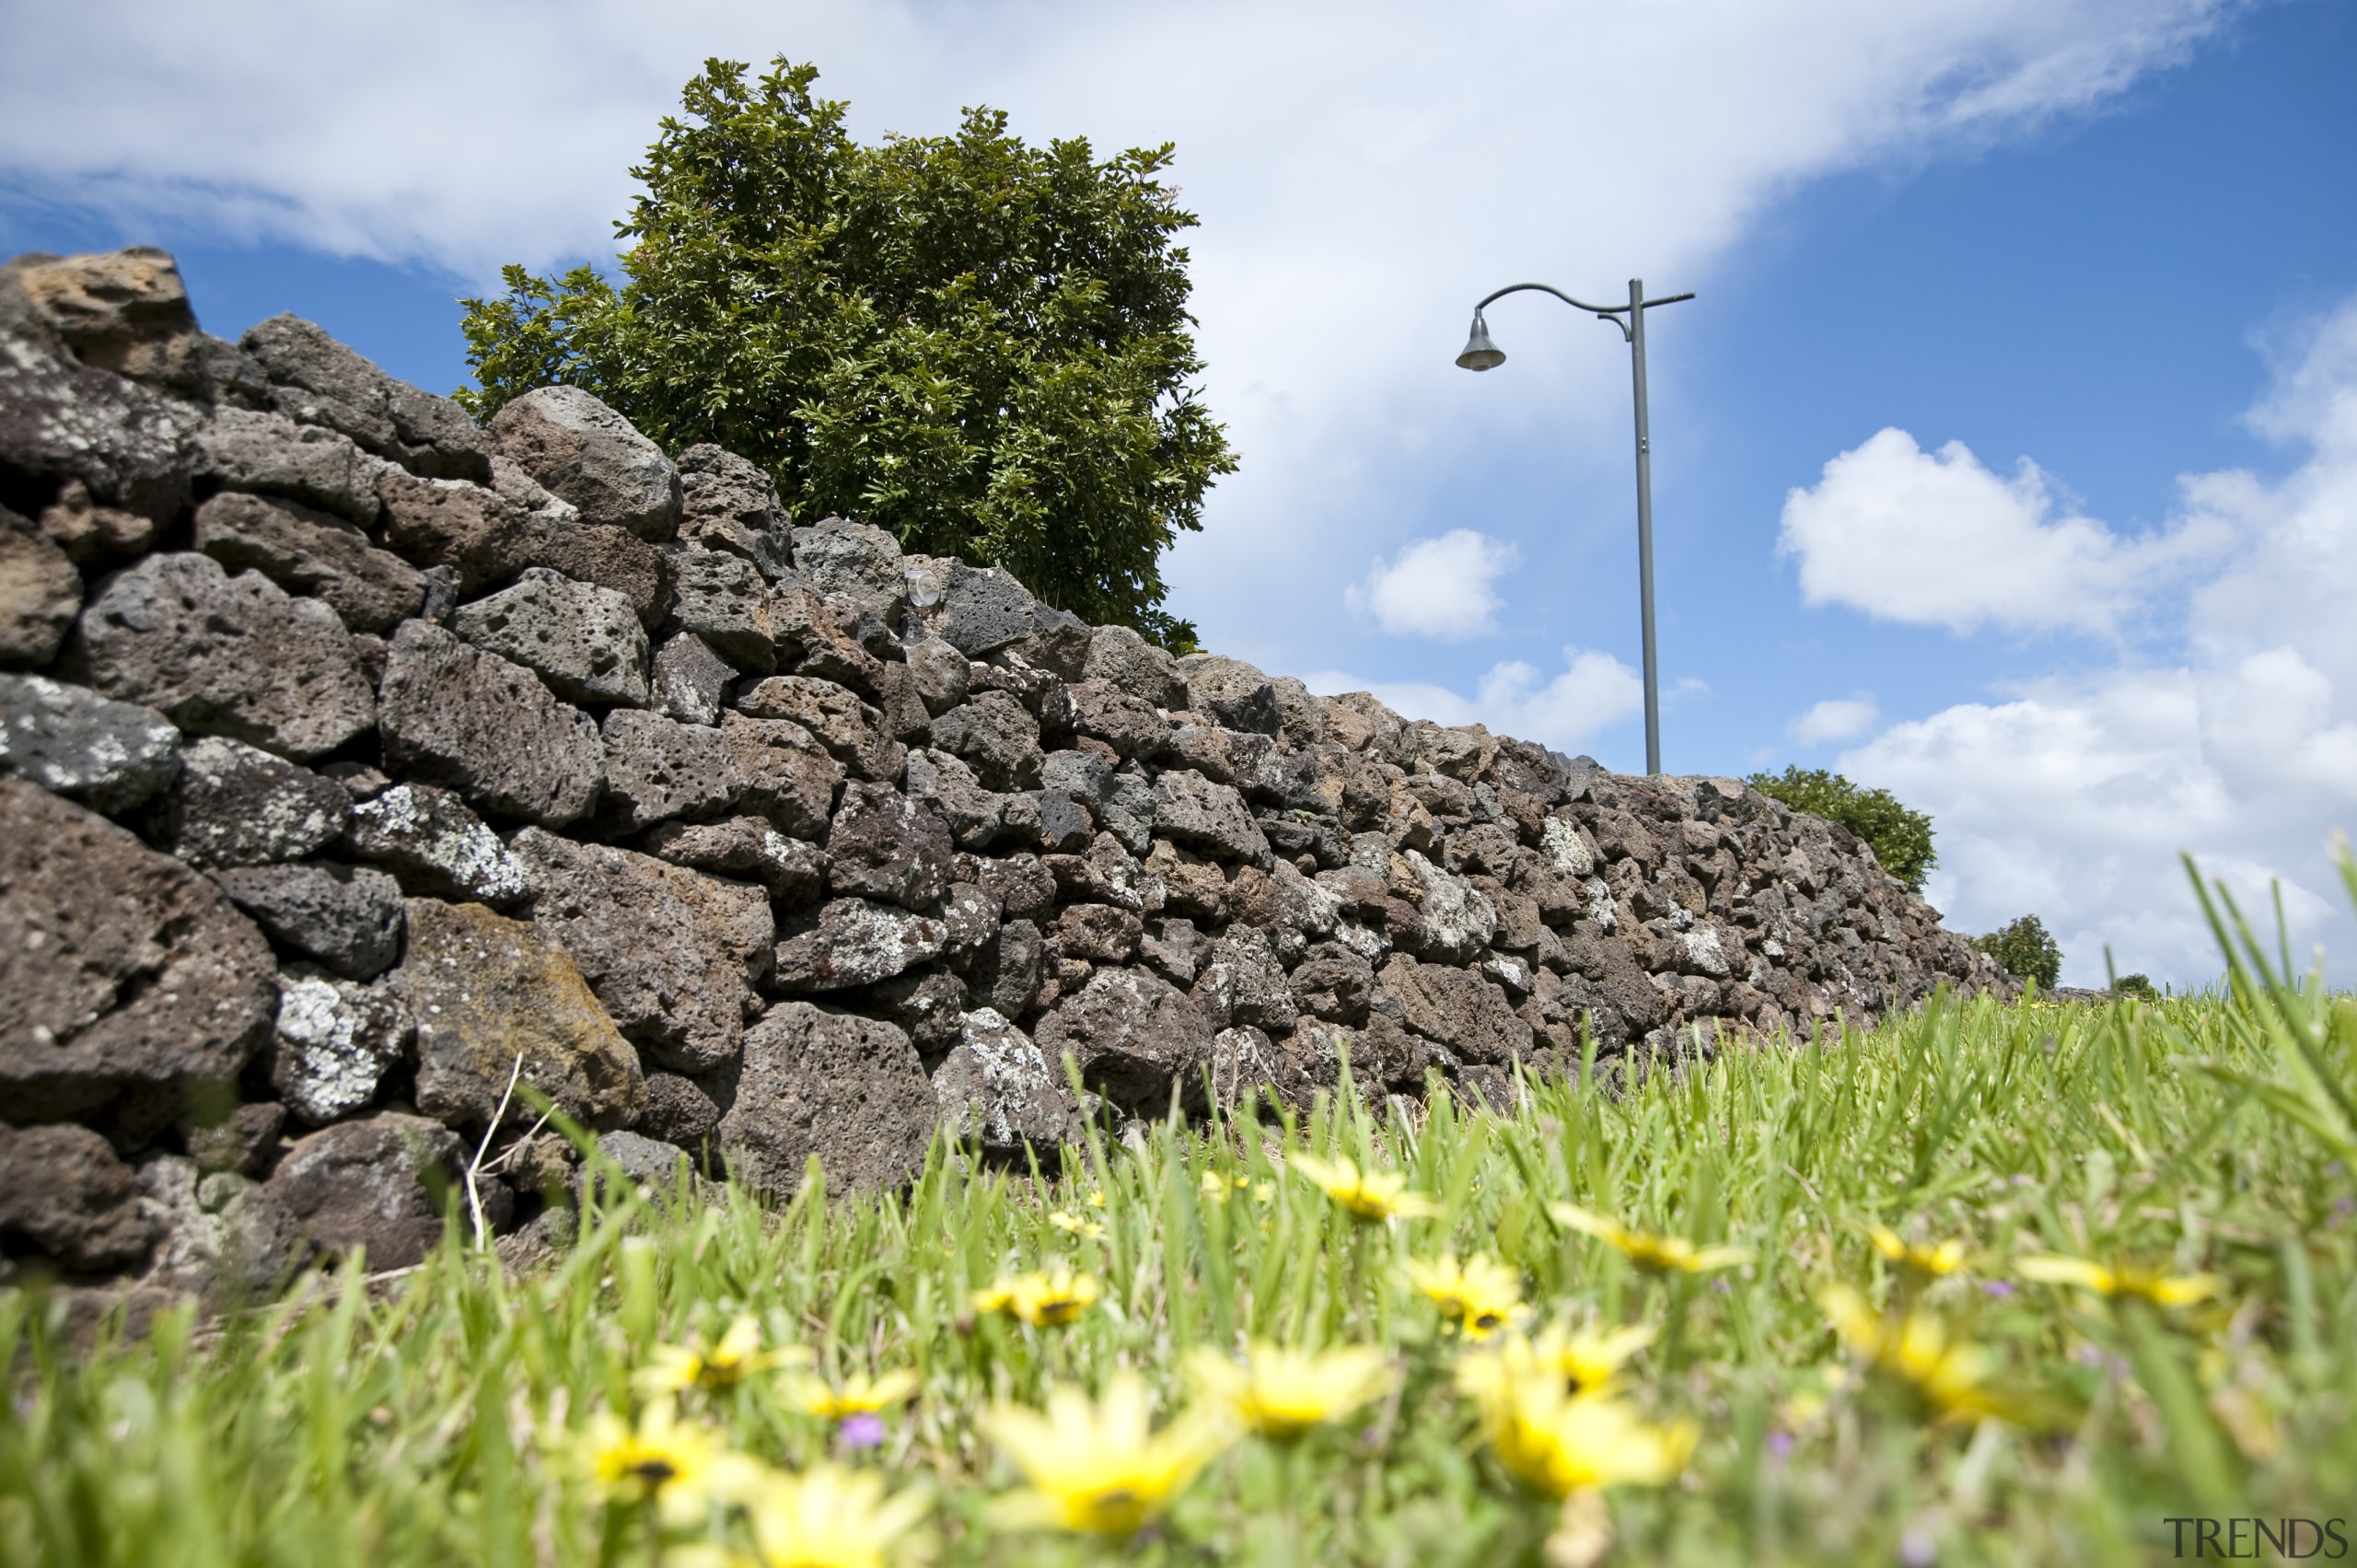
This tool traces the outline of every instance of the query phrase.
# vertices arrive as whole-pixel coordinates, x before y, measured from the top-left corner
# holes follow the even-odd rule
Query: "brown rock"
[[[1097,970],[1078,993],[1061,1002],[1039,1025],[1035,1038],[1051,1061],[1068,1051],[1079,1064],[1085,1084],[1117,1106],[1144,1117],[1167,1114],[1174,1090],[1186,1099],[1199,1097],[1198,1077],[1212,1057],[1212,1029],[1189,998],[1149,971],[1110,968]]]
[[[42,667],[54,658],[83,601],[82,579],[64,552],[36,531],[28,520],[0,506],[0,666]]]
[[[785,676],[763,679],[736,699],[735,708],[750,718],[794,721],[821,743],[830,754],[862,777],[881,782],[898,779],[906,749],[885,733],[882,714],[841,685],[807,677]]]
[[[531,925],[497,916],[482,907],[414,899],[408,903],[408,938],[402,973],[417,1022],[419,1107],[452,1126],[481,1125],[493,1116],[520,1054],[523,1077],[583,1123],[598,1128],[623,1128],[637,1120],[645,1096],[639,1062],[568,953]]]
[[[954,850],[948,829],[937,813],[886,784],[846,784],[827,840],[829,889],[833,895],[875,898],[922,912],[935,908],[948,889]]]
[[[292,594],[309,595],[327,604],[352,632],[382,633],[420,611],[427,590],[424,576],[399,556],[374,547],[357,525],[289,502],[236,492],[223,492],[198,507],[194,527],[195,548],[232,572],[258,571]]]
[[[441,628],[418,620],[403,622],[390,646],[379,715],[388,765],[419,782],[451,788],[477,807],[554,828],[588,815],[602,784],[603,753],[594,720],[554,697],[530,669],[473,648]]]
[[[365,1251],[368,1268],[382,1270],[414,1266],[440,1243],[445,1229],[440,1207],[447,1202],[463,1160],[460,1141],[449,1129],[423,1118],[387,1112],[366,1120],[339,1123],[297,1142],[265,1185],[266,1191],[300,1222],[312,1242],[331,1255]]]
[[[132,1269],[143,1264],[163,1231],[159,1216],[141,1202],[134,1171],[115,1155],[104,1138],[84,1128],[65,1125],[15,1128],[0,1125],[0,1234],[29,1244],[73,1272],[96,1272]]]
[[[1399,1000],[1408,1028],[1473,1063],[1504,1066],[1531,1050],[1531,1027],[1515,1014],[1504,989],[1470,971],[1441,964],[1422,963],[1396,953],[1379,972],[1382,985]]]
[[[826,834],[844,770],[805,728],[788,720],[748,717],[733,712],[721,714],[719,738],[730,755],[734,775],[742,781],[735,801],[739,808],[763,816],[790,836],[816,841]]]

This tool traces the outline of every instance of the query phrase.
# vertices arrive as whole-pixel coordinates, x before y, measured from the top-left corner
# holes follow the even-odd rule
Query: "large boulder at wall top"
[[[9,934],[0,944],[0,1118],[23,1123],[92,1114],[122,1096],[118,1113],[136,1136],[153,1132],[176,1117],[192,1097],[230,1085],[267,1038],[276,1004],[275,964],[266,940],[211,881],[97,815],[20,781],[0,781],[0,931]]]
[[[584,1124],[599,1129],[627,1127],[644,1108],[641,1063],[564,949],[532,927],[479,907],[413,899],[408,905],[406,953],[401,971],[417,1024],[417,1104],[424,1112],[453,1126],[482,1126],[494,1113],[521,1057],[521,1076]]]
[[[670,540],[679,526],[683,504],[679,474],[659,448],[597,397],[577,388],[552,386],[529,391],[504,405],[486,430],[493,448],[528,472],[540,484],[577,509],[584,523],[618,526],[653,543]]]
[[[492,476],[483,435],[459,404],[396,379],[311,322],[290,314],[280,314],[248,330],[238,345],[267,375],[277,409],[298,421],[336,429],[373,453],[424,476],[487,482]]]
[[[529,668],[472,647],[442,628],[419,621],[404,621],[392,642],[380,692],[380,723],[387,761],[416,781],[451,788],[474,807],[554,828],[588,815],[602,785],[603,758],[597,725],[588,715],[557,699]]]
[[[82,616],[76,638],[92,686],[105,695],[154,707],[191,733],[224,735],[299,761],[332,751],[368,728],[376,719],[374,700],[348,633],[332,610],[315,599],[295,598],[256,571],[230,576],[217,562],[199,553],[172,553],[149,557],[112,577]]]
[[[823,1010],[807,1002],[784,1002],[771,1010],[745,1037],[742,1064],[722,1094],[727,1108],[714,1134],[734,1176],[755,1189],[786,1199],[800,1190],[807,1160],[816,1156],[832,1191],[902,1185],[919,1170],[937,1119],[933,1092],[913,1045],[900,1029],[888,1023]]]

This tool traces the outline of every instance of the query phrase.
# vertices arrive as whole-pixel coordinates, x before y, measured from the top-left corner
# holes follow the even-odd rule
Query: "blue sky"
[[[113,1],[13,28],[22,47],[0,69],[0,246],[74,251],[143,239],[175,249],[205,325],[225,334],[293,308],[422,386],[447,390],[466,374],[454,296],[492,285],[497,263],[598,258],[630,192],[622,172],[703,53],[812,59],[862,134],[945,130],[964,102],[1006,107],[1021,134],[1178,144],[1177,177],[1205,224],[1194,238],[1209,393],[1245,459],[1169,564],[1174,601],[1215,648],[1450,721],[1470,718],[1641,767],[1626,353],[1616,331],[1537,296],[1502,302],[1490,319],[1510,364],[1479,377],[1450,366],[1474,297],[1528,277],[1610,299],[1642,269],[1653,292],[1699,292],[1651,321],[1666,764],[1678,772],[1833,765],[1934,812],[1943,856],[1930,892],[1963,930],[2037,910],[2064,939],[2068,980],[2096,980],[2107,943],[2122,967],[2189,981],[2215,969],[2173,858],[2190,848],[2252,892],[2282,877],[2297,931],[2357,963],[2357,939],[2322,849],[2332,828],[2357,825],[2357,634],[2338,610],[2357,578],[2357,210],[2345,197],[2357,136],[2357,8],[2331,0],[1943,0],[1908,8],[1831,0],[1476,7],[1445,27],[1415,6],[1203,6],[1135,14],[1058,4],[753,6],[713,0],[653,17],[621,3],[486,13],[424,0],[401,28],[264,3]],[[122,68],[105,88],[62,63],[105,47]]]

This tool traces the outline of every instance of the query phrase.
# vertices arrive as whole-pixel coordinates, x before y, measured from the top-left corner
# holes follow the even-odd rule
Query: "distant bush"
[[[1991,934],[1970,939],[1973,946],[1991,956],[2012,975],[2025,981],[2034,981],[2041,991],[2051,991],[2058,983],[2061,955],[2059,945],[2035,914],[2026,914]],[[2142,981],[2149,992],[2151,982],[2140,975],[2126,978]]]
[[[2139,972],[2117,977],[2111,983],[2111,993],[2117,996],[2131,996],[2148,1001],[2160,1000],[2160,991],[2146,975]]]
[[[1750,775],[1747,783],[1797,811],[1808,812],[1842,825],[1870,845],[1882,867],[1918,893],[1935,861],[1931,817],[1905,807],[1886,789],[1860,787],[1838,773],[1788,766],[1782,777],[1764,773]]]

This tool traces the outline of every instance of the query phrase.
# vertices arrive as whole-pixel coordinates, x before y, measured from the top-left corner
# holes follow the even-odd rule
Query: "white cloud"
[[[1879,716],[1879,710],[1871,696],[1863,693],[1845,699],[1829,699],[1818,702],[1788,726],[1788,733],[1802,745],[1810,746],[1854,738],[1871,729]]]
[[[1408,719],[1428,719],[1446,726],[1482,722],[1494,733],[1527,738],[1566,750],[1575,750],[1598,732],[1641,711],[1643,692],[1639,673],[1605,652],[1565,647],[1565,670],[1541,684],[1541,671],[1523,661],[1502,661],[1489,669],[1471,698],[1433,682],[1369,682],[1338,670],[1317,671],[1302,678],[1314,692],[1329,695],[1364,689]]]
[[[1517,563],[1518,552],[1511,545],[1471,529],[1460,528],[1406,545],[1389,563],[1377,558],[1364,581],[1345,590],[1346,602],[1354,615],[1371,613],[1387,633],[1414,634],[1443,640],[1462,640],[1495,630],[1495,613],[1503,604],[1493,589],[1494,581]]]
[[[2232,0],[1667,0],[1656,5],[1221,0],[1184,6],[1109,6],[1071,0],[943,6],[911,0],[682,0],[656,8],[623,0],[417,0],[395,8],[258,0],[92,0],[18,9],[0,57],[0,177],[37,199],[94,203],[389,259],[428,261],[490,284],[498,263],[610,253],[633,191],[625,173],[707,53],[759,61],[782,49],[823,66],[821,91],[851,99],[858,134],[947,130],[959,104],[993,103],[1029,138],[1086,134],[1099,149],[1177,142],[1176,177],[1205,226],[1190,237],[1209,402],[1246,459],[1167,564],[1176,609],[1199,620],[1208,641],[1269,665],[1307,662],[1366,543],[1393,548],[1475,426],[1538,432],[1616,460],[1626,440],[1626,360],[1520,353],[1507,377],[1467,377],[1448,365],[1474,296],[1522,275],[1608,292],[1634,271],[1666,287],[1691,287],[1795,183],[1831,171],[1988,141],[2102,102],[2212,29]],[[1492,318],[1504,341],[1527,341],[1543,302],[1515,301]]]
[[[2267,884],[2280,877],[2301,963],[2308,943],[2323,939],[2343,981],[2357,966],[2357,934],[2324,848],[2333,830],[2357,825],[2357,299],[2316,327],[2305,354],[2284,367],[2253,424],[2307,448],[2304,462],[2276,484],[2237,471],[2185,478],[2177,528],[2205,528],[2237,545],[2221,573],[2186,596],[2186,656],[2030,683],[2010,703],[1964,704],[1888,729],[1839,761],[1847,775],[1887,788],[1935,818],[1940,862],[1927,890],[1958,929],[1984,931],[2027,911],[2039,913],[2064,947],[2066,981],[2099,982],[2107,943],[2122,968],[2192,981],[2216,974],[2219,959],[2175,857],[2184,850],[2235,886],[2246,910],[2271,935]]]
[[[2077,515],[2057,516],[2052,486],[2037,466],[2025,459],[2010,481],[1990,470],[1959,441],[1925,454],[1908,432],[1887,427],[1861,446],[1829,461],[1816,488],[1791,490],[1782,511],[1779,552],[1798,557],[1803,598],[1809,605],[1840,603],[1882,619],[1968,633],[1991,624],[2015,629],[2108,632],[2164,578],[2219,547],[2219,529],[2199,514],[2165,534],[2125,540],[2099,523]]]

